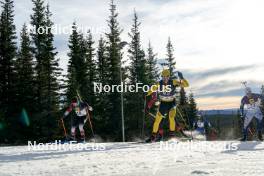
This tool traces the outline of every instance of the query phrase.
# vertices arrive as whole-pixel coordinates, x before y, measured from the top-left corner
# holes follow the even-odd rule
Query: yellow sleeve
[[[184,87],[189,87],[189,83],[186,79],[182,79],[184,80],[181,80],[181,85]]]
[[[151,88],[148,92],[146,96],[148,96],[152,94],[152,93],[157,91],[159,87],[159,83],[156,84],[151,86]]]
[[[180,86],[180,81],[179,81],[175,79],[173,79],[173,85],[176,86]]]
[[[185,79],[183,79],[179,81],[175,79],[173,81],[173,85],[176,86],[189,87],[189,84],[187,80]]]

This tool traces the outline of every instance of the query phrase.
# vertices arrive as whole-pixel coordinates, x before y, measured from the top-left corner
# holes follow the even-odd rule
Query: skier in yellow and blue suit
[[[153,125],[152,133],[151,137],[146,141],[149,142],[153,142],[158,141],[160,140],[160,136],[158,133],[161,121],[165,116],[165,114],[169,113],[169,124],[170,136],[174,136],[176,128],[175,120],[176,110],[176,100],[175,102],[176,95],[175,91],[176,87],[188,87],[189,85],[188,81],[187,80],[183,78],[182,72],[178,72],[178,75],[179,79],[174,79],[170,78],[170,73],[169,69],[166,69],[162,71],[162,80],[160,80],[157,84],[153,85],[151,90],[147,93],[147,97],[148,96],[157,91],[158,93],[159,100],[160,102],[159,109],[155,117],[155,121]]]

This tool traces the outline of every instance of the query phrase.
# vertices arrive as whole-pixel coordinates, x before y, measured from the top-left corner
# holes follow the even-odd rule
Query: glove
[[[160,105],[160,101],[156,101],[155,104],[155,106],[159,106]]]
[[[91,111],[93,111],[93,108],[90,106],[88,106],[88,110]]]
[[[183,80],[184,78],[183,79],[183,74],[182,73],[178,71],[178,75],[179,79]]]
[[[261,105],[261,100],[260,97],[256,103],[256,105],[260,107]]]
[[[244,114],[242,113],[241,112],[240,116],[243,121],[244,118]]]
[[[62,119],[66,118],[69,113],[69,112],[66,111],[63,115],[61,119]]]

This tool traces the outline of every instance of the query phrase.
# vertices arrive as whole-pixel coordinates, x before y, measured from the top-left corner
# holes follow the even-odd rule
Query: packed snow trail
[[[121,175],[136,176],[147,176],[155,175],[159,176],[186,175],[215,175],[219,176],[238,175],[264,175],[264,143],[258,142],[250,142],[224,141],[204,142],[200,141],[188,142],[181,142],[169,141],[169,142],[145,144],[129,143],[99,143],[95,144],[89,143],[85,144],[86,150],[75,151],[55,150],[41,150],[35,151],[29,150],[28,146],[0,147],[0,176],[17,175],[27,176],[32,175],[38,176],[41,175],[55,176],[66,175],[94,176],[117,176]],[[93,150],[93,147],[98,144],[101,148]],[[227,150],[224,146],[229,146],[233,146]],[[180,145],[185,146],[177,149]],[[186,146],[194,146],[191,148]]]

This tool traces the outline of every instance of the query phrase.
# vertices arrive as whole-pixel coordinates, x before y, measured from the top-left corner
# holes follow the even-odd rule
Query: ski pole
[[[61,118],[62,125],[64,132],[65,137],[67,138],[67,132],[65,127],[63,118]]]
[[[81,102],[83,102],[78,90],[76,90],[77,96]]]
[[[89,110],[87,113],[87,119],[88,119],[91,130],[93,137],[95,138],[92,124],[90,117]]]
[[[144,96],[144,109],[142,123],[142,139],[144,136],[144,131],[145,125],[146,111],[146,96]]]
[[[187,126],[187,124],[184,118],[183,117],[183,116],[179,108],[178,109],[178,105],[177,104],[176,109],[179,113],[180,116],[183,121],[185,126]]]
[[[248,130],[252,137],[254,137],[255,130],[254,132],[254,129],[252,133],[252,131],[250,127],[249,126]]]
[[[154,120],[156,117],[156,116],[150,112],[146,109],[142,111],[146,117],[146,114],[153,118]]]
[[[155,119],[157,117],[155,115],[149,112],[147,112],[148,114],[149,115],[153,118]]]
[[[179,111],[179,114],[184,123],[184,124],[187,128],[187,124],[184,118],[183,117],[183,116],[179,108],[178,109],[178,105],[176,105],[176,109],[178,113]],[[191,137],[193,140],[192,130],[191,128]],[[190,127],[190,123],[189,118],[188,116],[189,125]]]

